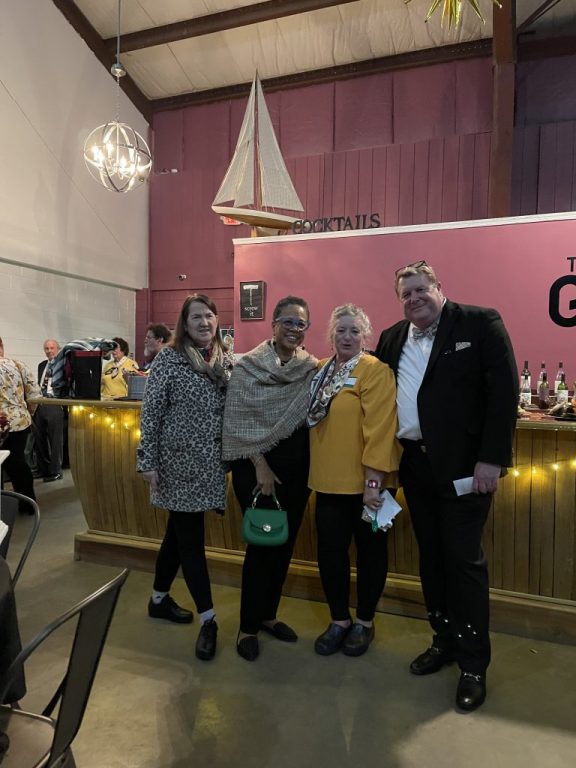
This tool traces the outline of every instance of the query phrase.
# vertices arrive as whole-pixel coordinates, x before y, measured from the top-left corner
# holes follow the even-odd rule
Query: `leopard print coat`
[[[198,512],[214,509],[224,509],[226,490],[225,466],[221,459],[221,436],[225,391],[217,389],[207,377],[196,373],[186,359],[171,347],[166,347],[158,353],[147,381],[141,416],[141,438],[137,453],[137,471],[157,471],[159,476],[158,488],[151,492],[151,503],[164,509],[183,512]],[[226,352],[225,367],[232,369],[233,355]]]

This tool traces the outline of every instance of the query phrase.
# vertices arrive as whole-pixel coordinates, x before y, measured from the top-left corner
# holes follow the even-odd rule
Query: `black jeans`
[[[277,498],[282,508],[287,512],[289,531],[287,543],[278,547],[247,546],[242,574],[241,613],[240,630],[248,634],[257,634],[263,621],[270,621],[275,619],[296,539],[310,492],[307,485],[309,459],[307,430],[298,430],[291,437],[283,441],[265,456],[281,484],[276,486]],[[233,488],[243,513],[252,503],[256,477],[254,466],[250,460],[239,460],[232,463]],[[276,506],[270,497],[260,496],[257,504],[262,507]]]
[[[482,532],[489,512],[492,494],[468,494],[458,497],[452,485],[438,483],[425,453],[416,448],[405,448],[400,467],[400,482],[403,487],[419,549],[420,576],[430,624],[435,633],[434,644],[453,653],[462,669],[477,674],[483,674],[490,663],[489,614],[489,587],[487,563],[481,545]]]
[[[316,492],[316,516],[319,570],[325,594],[329,605],[332,621],[344,621],[350,619],[350,570],[349,547],[354,538],[357,554],[357,618],[363,621],[371,622],[384,588],[388,570],[387,533],[381,531],[373,532],[370,524],[361,519],[363,506],[362,495],[325,494]]]
[[[3,464],[3,467],[9,476],[13,486],[14,491],[36,500],[32,473],[25,459],[25,450],[28,437],[30,433],[30,427],[20,431],[10,432],[2,447],[5,450],[10,451],[10,455]],[[28,507],[23,506],[20,511],[28,511]]]
[[[168,592],[176,576],[179,567],[181,566],[185,581],[196,605],[198,614],[213,608],[210,582],[204,546],[205,539],[204,512],[182,512],[170,511],[165,535],[157,557],[154,584],[154,589],[160,592]]]

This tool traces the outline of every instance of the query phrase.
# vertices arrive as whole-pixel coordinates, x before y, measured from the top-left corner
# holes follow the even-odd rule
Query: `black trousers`
[[[170,511],[165,535],[156,562],[154,589],[161,592],[169,592],[180,565],[187,586],[194,600],[198,614],[213,608],[210,581],[205,552],[204,512],[182,512]]]
[[[350,567],[349,548],[353,538],[357,553],[357,618],[363,621],[372,621],[378,601],[384,589],[388,568],[387,533],[380,531],[374,533],[370,525],[361,519],[363,506],[362,495],[325,494],[316,492],[316,517],[318,548],[318,562],[321,579],[333,621],[344,621],[350,619]]]
[[[63,407],[42,405],[37,408],[33,418],[34,427],[33,429],[36,451],[37,468],[41,475],[46,476],[61,473],[63,458],[64,428],[64,412]]]
[[[10,432],[2,447],[5,450],[10,451],[10,456],[4,461],[3,466],[9,476],[15,491],[35,500],[34,485],[32,473],[25,459],[25,450],[28,437],[30,433],[30,427],[20,431]],[[23,507],[21,511],[27,511],[27,507]]]
[[[277,498],[282,508],[287,512],[289,531],[288,542],[278,547],[260,547],[248,544],[243,565],[242,581],[240,630],[248,634],[257,634],[263,621],[272,621],[276,616],[284,583],[310,491],[307,486],[308,470],[308,434],[299,430],[295,435],[282,442],[265,457],[282,484],[276,486]],[[232,475],[234,491],[243,512],[252,502],[256,479],[255,469],[250,460],[239,460],[232,463]],[[274,507],[271,497],[259,496],[258,505],[264,507]]]
[[[452,485],[437,483],[426,453],[416,446],[405,447],[400,469],[400,479],[408,505],[416,538],[419,546],[420,576],[430,623],[435,633],[434,645],[453,652],[462,670],[480,674],[484,673],[490,662],[489,615],[489,585],[487,563],[481,547],[481,538],[492,500],[491,494],[469,494],[458,497]]]

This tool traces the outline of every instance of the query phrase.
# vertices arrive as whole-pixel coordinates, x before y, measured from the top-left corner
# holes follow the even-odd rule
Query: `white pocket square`
[[[471,342],[467,341],[463,341],[461,342],[456,342],[455,345],[455,351],[457,352],[467,348],[471,347]]]

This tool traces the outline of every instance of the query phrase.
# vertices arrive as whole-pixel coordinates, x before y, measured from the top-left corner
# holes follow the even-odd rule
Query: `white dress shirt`
[[[417,327],[410,323],[407,337],[399,361],[397,376],[397,407],[399,427],[396,437],[412,440],[422,440],[422,434],[419,419],[417,400],[418,393],[424,377],[434,342],[434,338],[422,337],[415,340],[412,331]],[[442,307],[443,309],[445,302],[445,298]]]

